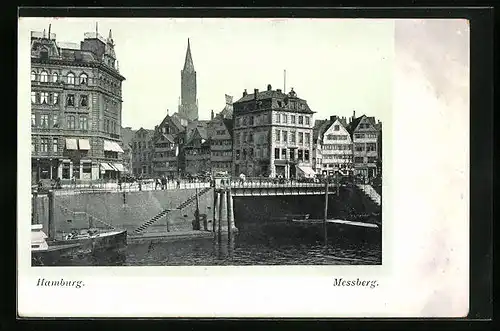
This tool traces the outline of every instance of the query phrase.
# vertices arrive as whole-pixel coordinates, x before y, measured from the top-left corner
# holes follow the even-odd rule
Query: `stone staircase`
[[[165,209],[155,216],[147,221],[143,223],[137,228],[134,231],[135,234],[139,234],[145,230],[147,228],[152,225],[173,210],[173,209]],[[199,197],[210,191],[213,188],[209,187],[207,187],[199,191],[197,195],[196,194],[189,198],[174,209],[180,210],[181,210],[189,205],[196,200],[197,196]]]
[[[381,197],[371,185],[367,184],[357,184],[358,188],[359,188],[374,202],[379,206],[381,206]]]

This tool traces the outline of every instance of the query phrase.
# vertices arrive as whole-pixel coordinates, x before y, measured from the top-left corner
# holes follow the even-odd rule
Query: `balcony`
[[[116,139],[120,139],[120,135],[118,134],[110,133],[110,135],[109,133],[110,137]]]

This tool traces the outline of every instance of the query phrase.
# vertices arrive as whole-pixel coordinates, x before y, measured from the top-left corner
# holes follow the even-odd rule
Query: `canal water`
[[[381,231],[377,229],[352,227],[347,225],[333,226],[328,226],[328,244],[325,245],[322,226],[304,228],[290,227],[282,224],[278,225],[256,225],[247,224],[240,227],[238,234],[231,237],[213,238],[204,238],[154,243],[129,244],[125,254],[110,254],[98,257],[89,257],[60,262],[65,265],[122,266],[232,266],[255,265],[377,265],[382,263]]]

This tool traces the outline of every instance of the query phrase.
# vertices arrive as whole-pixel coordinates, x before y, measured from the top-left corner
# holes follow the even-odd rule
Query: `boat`
[[[32,265],[56,265],[61,259],[79,257],[87,255],[98,255],[102,253],[122,253],[126,250],[127,244],[127,230],[107,231],[102,231],[98,229],[89,229],[72,232],[56,239],[49,239],[47,235],[43,232],[41,224],[32,225],[32,241],[31,245]]]
[[[311,214],[286,214],[283,216],[279,216],[271,218],[271,221],[289,221],[294,219],[305,220],[309,219],[310,215]]]

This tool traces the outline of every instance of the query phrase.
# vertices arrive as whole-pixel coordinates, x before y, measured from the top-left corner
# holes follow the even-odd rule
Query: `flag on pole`
[[[225,94],[225,100],[227,105],[231,105],[233,102],[233,97],[229,95]]]

